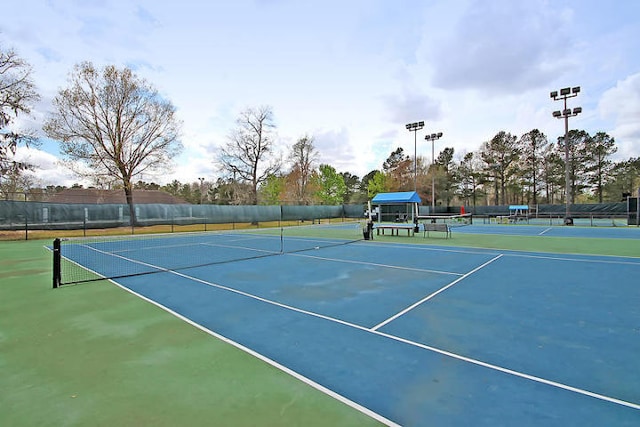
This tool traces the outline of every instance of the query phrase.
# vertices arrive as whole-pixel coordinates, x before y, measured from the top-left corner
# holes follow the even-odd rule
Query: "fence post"
[[[640,226],[640,188],[639,186],[636,202],[637,202],[636,211],[636,226]]]
[[[28,193],[26,190],[24,193],[24,206],[25,226],[25,240],[28,240],[28,221],[29,223],[28,214],[28,203],[27,201]]]

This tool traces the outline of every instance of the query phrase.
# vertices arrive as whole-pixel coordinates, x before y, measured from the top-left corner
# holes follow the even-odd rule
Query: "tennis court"
[[[474,224],[472,225],[456,228],[456,232],[475,234],[521,235],[522,236],[540,236],[578,238],[594,238],[617,239],[640,239],[640,228],[636,227],[584,227],[576,226],[572,227],[560,226],[536,225],[513,224],[509,225],[495,224]]]
[[[636,361],[640,350],[640,295],[635,277],[640,276],[640,258],[557,254],[429,245],[429,239],[413,238],[419,244],[397,244],[391,240],[355,241],[359,228],[347,224],[345,238],[329,238],[336,226],[314,226],[317,237],[284,236],[280,233],[207,233],[190,236],[167,236],[150,239],[84,240],[65,242],[62,255],[102,276],[128,275],[112,281],[196,326],[229,342],[384,423],[391,425],[634,425],[640,424],[640,372]],[[466,233],[482,232],[470,225],[455,231]],[[506,227],[510,230],[535,229]]]

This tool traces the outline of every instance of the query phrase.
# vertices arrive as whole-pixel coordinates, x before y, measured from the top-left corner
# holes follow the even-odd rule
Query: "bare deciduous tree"
[[[175,107],[165,99],[146,81],[138,77],[128,68],[119,69],[114,66],[107,66],[100,70],[88,61],[76,66],[69,79],[69,87],[60,91],[53,101],[54,111],[43,127],[47,135],[59,141],[64,156],[73,163],[88,166],[88,170],[75,170],[85,176],[114,178],[122,182],[130,212],[132,223],[136,223],[133,195],[134,178],[145,172],[158,171],[170,165],[173,157],[182,149],[179,139],[181,123],[175,118]]]
[[[0,178],[6,175],[14,176],[30,166],[23,162],[18,162],[13,159],[17,146],[21,143],[28,144],[35,141],[33,135],[10,128],[20,114],[29,114],[31,110],[31,105],[39,99],[39,95],[35,92],[35,86],[31,77],[32,70],[29,64],[19,57],[16,52],[10,49],[5,51],[0,46]]]
[[[317,160],[318,154],[314,146],[314,142],[313,137],[305,136],[297,141],[292,147],[289,158],[292,163],[291,171],[288,176],[288,180],[292,187],[292,192],[293,200],[302,204],[310,203],[312,195],[308,188],[311,176],[314,169],[314,164]]]
[[[258,204],[257,190],[259,185],[271,175],[276,174],[280,169],[281,165],[280,160],[276,157],[275,146],[275,141],[273,137],[273,130],[275,126],[273,122],[273,113],[270,107],[266,106],[255,108],[249,108],[241,112],[236,122],[236,127],[228,137],[228,143],[220,149],[217,160],[222,169],[235,180],[241,180],[251,185],[251,195],[250,199],[252,204]]]

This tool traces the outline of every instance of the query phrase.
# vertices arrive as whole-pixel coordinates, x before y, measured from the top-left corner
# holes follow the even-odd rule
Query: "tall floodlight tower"
[[[565,129],[564,141],[565,157],[565,199],[566,197],[565,217],[564,221],[565,225],[573,225],[573,220],[570,214],[570,208],[571,192],[569,168],[569,146],[568,131],[569,133],[568,118],[576,116],[582,112],[582,107],[576,107],[572,110],[567,107],[567,99],[575,97],[579,94],[580,90],[579,86],[571,88],[563,88],[559,91],[552,91],[549,96],[556,101],[562,100],[564,104],[563,110],[559,111],[555,111],[552,113],[553,117],[560,119],[564,119]]]
[[[435,156],[434,145],[435,141],[439,139],[443,136],[443,132],[439,132],[424,136],[426,140],[431,141],[432,145],[432,160],[431,164],[432,168],[432,187],[431,185],[432,203],[431,202],[432,209],[431,214],[435,214],[435,199],[436,201],[435,192],[435,172],[433,169],[435,162]]]
[[[424,121],[417,122],[411,123],[405,125],[406,129],[414,133],[414,191],[417,191],[417,131],[424,127]]]

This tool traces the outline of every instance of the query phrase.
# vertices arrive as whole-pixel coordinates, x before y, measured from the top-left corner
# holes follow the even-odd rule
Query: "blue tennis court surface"
[[[413,426],[482,426],[509,425],[528,426],[640,425],[640,287],[640,258],[560,255],[362,241],[348,245],[117,279],[117,283],[209,332],[223,338],[387,424]],[[97,272],[118,263],[152,263],[147,251],[110,251],[106,245],[99,249],[104,258],[90,267]],[[473,233],[473,225],[463,229]]]
[[[572,227],[560,226],[532,225],[513,225],[491,224],[473,224],[473,225],[462,227],[456,227],[454,232],[474,234],[491,234],[506,235],[539,236],[560,237],[599,238],[640,239],[640,228],[636,227],[582,227],[576,226]]]

